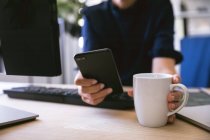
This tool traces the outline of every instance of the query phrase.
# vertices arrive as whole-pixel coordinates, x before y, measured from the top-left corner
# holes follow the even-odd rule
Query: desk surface
[[[24,110],[39,114],[40,116],[37,120],[21,124],[6,128],[0,129],[0,140],[78,140],[82,139],[89,140],[118,140],[116,139],[125,140],[142,140],[140,139],[147,140],[210,140],[210,133],[178,119],[173,125],[167,125],[163,127],[159,128],[149,128],[143,127],[138,124],[136,116],[134,110],[124,111],[105,109],[72,105],[61,104],[44,102],[34,101],[15,99],[8,98],[6,95],[0,94],[0,104],[5,105]],[[15,84],[10,84],[0,83],[1,88],[15,86]]]

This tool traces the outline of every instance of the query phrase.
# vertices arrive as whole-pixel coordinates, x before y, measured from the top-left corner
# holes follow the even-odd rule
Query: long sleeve
[[[155,34],[154,45],[152,51],[152,56],[155,57],[168,57],[173,58],[177,61],[175,62],[178,63],[182,60],[182,55],[178,52],[174,50],[174,44],[173,46],[174,40],[174,36],[173,38],[174,32],[174,18],[172,6],[170,2],[166,2],[164,7],[160,13],[160,14],[156,23],[156,30]]]

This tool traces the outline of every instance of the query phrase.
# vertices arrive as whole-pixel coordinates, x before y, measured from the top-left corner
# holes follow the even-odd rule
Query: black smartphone
[[[110,49],[104,48],[106,49],[101,49],[87,52],[83,53],[76,54],[74,58],[80,70],[83,77],[88,78],[95,79],[99,82],[105,84],[105,87],[108,87],[113,89],[113,93],[115,94],[119,93],[117,94],[123,93],[123,90],[120,78],[118,72],[115,62],[114,58]]]

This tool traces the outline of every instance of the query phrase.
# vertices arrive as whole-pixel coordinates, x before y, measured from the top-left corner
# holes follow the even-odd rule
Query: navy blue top
[[[173,12],[171,4],[169,0],[139,0],[131,7],[125,10],[121,10],[116,7],[112,4],[111,0],[107,1],[109,2],[104,2],[98,5],[90,7],[85,8],[82,12],[84,16],[85,23],[82,30],[82,34],[84,38],[84,51],[87,51],[104,48],[109,48],[112,50],[123,85],[132,85],[132,78],[134,74],[138,73],[142,73],[151,72],[152,66],[152,59],[155,57],[167,57],[174,58],[178,64],[182,59],[182,55],[174,50],[173,44],[174,26],[174,19]]]

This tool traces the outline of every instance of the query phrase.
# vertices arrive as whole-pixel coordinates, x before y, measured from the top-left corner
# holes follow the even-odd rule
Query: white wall
[[[189,35],[193,36],[196,35],[210,35],[210,0],[183,0],[184,4],[185,4],[188,11],[188,12],[192,13],[191,15],[192,15],[190,19],[189,17],[188,24],[188,31]],[[201,16],[193,16],[193,14],[194,12],[194,15],[199,15]]]

